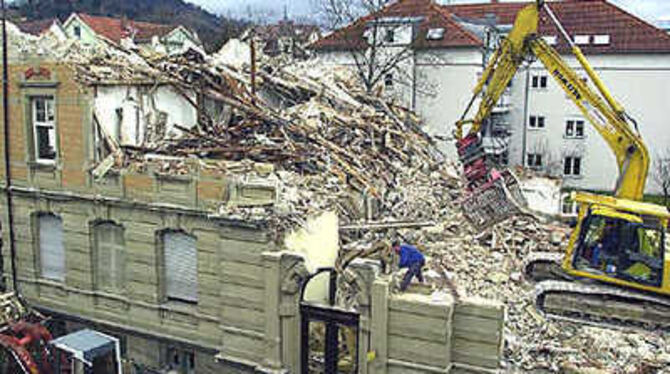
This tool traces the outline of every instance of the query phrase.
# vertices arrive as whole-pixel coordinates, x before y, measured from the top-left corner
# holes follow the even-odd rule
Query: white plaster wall
[[[437,51],[419,51],[417,58],[417,100],[416,111],[421,115],[425,122],[425,129],[429,134],[444,137],[451,139],[455,124],[460,118],[472,96],[472,92],[478,80],[478,74],[482,69],[482,56],[480,50],[473,48],[460,48]],[[443,149],[450,158],[456,159],[456,153],[453,141],[441,142]],[[435,94],[424,94],[420,92],[427,87]],[[469,116],[476,114],[477,102]]]
[[[97,90],[95,101],[96,114],[101,124],[109,134],[113,136],[123,144],[134,145],[140,145],[144,136],[144,131],[147,125],[148,115],[155,115],[157,111],[167,113],[166,135],[181,133],[173,126],[176,124],[187,128],[191,128],[197,125],[197,111],[185,98],[168,86],[161,86],[154,89],[150,87],[124,86],[99,86]],[[123,108],[123,121],[119,127],[117,108]],[[155,111],[151,103],[151,96],[155,104]],[[193,100],[195,101],[195,95],[191,94]],[[136,127],[138,117],[140,122]]]
[[[601,55],[587,57],[613,94],[639,123],[641,133],[653,159],[658,152],[670,146],[670,133],[667,120],[668,100],[670,93],[670,56],[658,55]],[[553,160],[558,164],[559,170],[562,174],[562,156],[566,153],[579,153],[583,155],[581,177],[568,177],[565,182],[565,187],[596,190],[612,190],[616,181],[617,169],[614,157],[606,144],[592,127],[586,123],[584,140],[568,139],[564,138],[565,122],[569,117],[581,117],[580,112],[553,79],[549,78],[547,90],[529,89],[528,115],[544,115],[546,119],[546,127],[542,130],[527,130],[527,149],[531,150],[536,144],[546,144]],[[523,109],[525,94],[526,72],[522,69],[517,75],[512,88],[514,107],[509,116],[514,132],[510,157],[512,164],[521,165],[524,124]],[[658,188],[653,181],[650,172],[647,187],[647,193],[660,193]],[[585,72],[579,68],[574,58],[567,57],[568,64],[585,76]],[[530,67],[531,75],[545,70],[540,64],[536,63]]]
[[[99,42],[97,36],[92,29],[87,26],[84,22],[80,22],[80,18],[76,17],[68,24],[64,25],[64,30],[68,37],[74,39],[80,40],[81,44],[92,46],[97,45]],[[80,38],[78,39],[75,34],[74,30],[76,26],[80,26]]]
[[[416,85],[416,96],[415,109],[421,116],[424,121],[424,129],[431,135],[445,136],[450,138],[456,122],[460,117],[472,95],[472,90],[477,82],[479,73],[482,69],[482,56],[480,50],[476,48],[455,48],[451,49],[417,51],[416,55],[404,61],[398,65],[398,69],[402,69],[403,73],[394,73],[395,77],[404,78],[397,80],[393,90],[384,92],[384,96],[396,99],[400,105],[411,108],[414,90],[413,86]],[[350,53],[337,51],[319,52],[319,57],[324,65],[340,65],[355,66]],[[455,159],[456,155],[455,149],[452,141],[441,142],[441,149],[446,152],[448,156]],[[412,71],[416,63],[416,74]],[[416,82],[411,78],[416,75]],[[476,111],[475,105],[471,113]]]

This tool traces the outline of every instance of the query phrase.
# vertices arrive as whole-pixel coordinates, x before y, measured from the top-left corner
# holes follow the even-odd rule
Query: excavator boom
[[[497,165],[489,159],[482,144],[483,130],[496,104],[522,64],[532,58],[539,60],[579,109],[586,119],[604,139],[616,157],[619,173],[614,191],[616,197],[639,201],[643,196],[649,165],[648,151],[640,136],[630,124],[631,120],[622,107],[613,97],[595,71],[591,66],[578,46],[574,44],[548,5],[539,1],[522,9],[518,14],[513,28],[494,53],[474,90],[473,97],[460,120],[456,124],[455,135],[460,158],[463,164],[467,188],[462,205],[467,207],[465,215],[476,227],[483,228],[502,221],[514,214],[524,213],[526,203],[520,191],[518,180],[510,170],[498,170]],[[562,33],[577,60],[586,73],[595,90],[571,68],[557,51],[537,34],[541,10],[546,12]],[[478,110],[472,119],[466,119],[476,99],[482,96]],[[464,132],[468,125],[470,131]]]

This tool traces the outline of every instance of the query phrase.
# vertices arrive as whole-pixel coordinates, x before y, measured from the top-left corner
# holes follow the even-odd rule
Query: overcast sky
[[[230,15],[238,17],[248,17],[249,12],[258,13],[254,18],[265,18],[269,16],[272,18],[277,18],[282,16],[284,7],[288,8],[289,17],[309,17],[314,15],[312,4],[315,0],[274,0],[270,1],[266,0],[186,0],[199,5],[212,12],[219,14]],[[670,0],[607,0],[621,6],[627,10],[653,22],[661,20],[670,20]],[[451,0],[453,2],[482,2],[486,0]],[[438,0],[438,2],[443,3],[449,2],[450,0]]]

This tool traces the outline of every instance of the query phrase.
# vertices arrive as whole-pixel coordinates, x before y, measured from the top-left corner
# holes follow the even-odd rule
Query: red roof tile
[[[414,40],[417,48],[459,47],[464,46],[481,46],[481,40],[456,22],[447,11],[430,0],[398,0],[376,13],[361,18],[349,26],[338,30],[314,43],[311,47],[318,50],[343,49],[350,48],[353,44],[361,48],[364,42],[363,35],[366,23],[375,20],[388,17],[401,17],[405,18],[422,17],[419,26],[419,36]],[[443,38],[436,40],[426,40],[427,31],[433,28],[441,28],[445,30]]]
[[[22,22],[15,24],[22,32],[38,36],[49,29],[53,24],[58,22],[58,20],[54,18],[50,19],[47,19],[31,21]]]
[[[606,45],[581,45],[580,48],[586,53],[596,54],[609,53],[670,53],[670,36],[664,31],[648,23],[618,7],[603,0],[564,0],[564,1],[547,2],[567,31],[572,35],[610,35],[610,43]],[[512,24],[518,11],[531,2],[522,3],[495,3],[448,5],[442,7],[449,12],[461,18],[480,19],[485,17],[489,14],[495,14],[498,24]],[[559,36],[559,32],[544,11],[540,18],[539,33],[546,36],[557,36],[559,41],[557,48],[563,51],[568,50],[567,42]]]
[[[437,5],[432,0],[398,0],[374,15],[369,15],[358,20],[350,26],[338,30],[313,44],[314,49],[344,49],[356,43],[363,43],[362,36],[366,22],[383,17],[424,17],[419,27],[420,33],[416,41],[419,48],[437,48],[467,46],[481,46],[481,40],[458,23],[457,19],[482,19],[489,15],[495,15],[498,24],[513,24],[519,10],[532,2],[493,2],[473,4],[445,5]],[[620,8],[603,0],[563,0],[548,3],[561,22],[571,35],[610,35],[610,42],[605,45],[586,45],[580,46],[585,53],[670,53],[670,35]],[[567,43],[560,37],[557,29],[544,13],[541,17],[539,31],[541,35],[558,37],[558,50],[567,51]],[[429,28],[445,28],[444,38],[440,40],[426,40],[425,35]]]
[[[134,21],[108,17],[94,16],[82,13],[77,13],[80,19],[98,34],[103,36],[115,42],[119,42],[122,38],[127,37],[131,33],[135,33],[135,41],[149,40],[154,36],[162,36],[173,30],[175,26],[168,25]]]

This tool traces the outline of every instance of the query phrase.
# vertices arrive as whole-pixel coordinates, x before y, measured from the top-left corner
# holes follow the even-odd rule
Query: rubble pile
[[[351,87],[350,77],[337,71],[322,80],[311,78],[309,72],[299,70],[312,67],[298,67],[291,71],[260,68],[256,77],[258,96],[251,95],[249,74],[224,65],[211,64],[202,55],[187,54],[146,61],[150,69],[140,68],[137,74],[150,74],[181,92],[195,90],[214,100],[225,104],[224,111],[215,115],[203,111],[196,128],[177,127],[182,134],[173,137],[148,135],[141,147],[123,147],[123,155],[115,166],[119,168],[144,169],[150,164],[165,173],[183,174],[185,165],[181,160],[199,160],[209,168],[216,168],[222,173],[277,181],[281,195],[276,204],[262,208],[253,208],[222,206],[220,213],[247,219],[274,219],[282,231],[302,222],[303,218],[313,213],[329,210],[337,211],[343,224],[364,218],[361,196],[372,199],[376,208],[373,218],[384,220],[408,220],[427,219],[444,214],[444,208],[455,195],[443,191],[458,191],[459,179],[444,160],[430,137],[421,131],[417,117],[405,109],[388,105],[381,100]],[[96,76],[99,71],[93,63],[78,67],[87,82],[109,78]],[[260,165],[269,165],[266,174]]]
[[[526,281],[522,274],[523,261],[531,252],[562,251],[570,231],[566,226],[559,224],[541,224],[531,219],[517,218],[500,224],[484,233],[474,232],[463,224],[460,215],[456,213],[435,226],[425,228],[412,234],[417,242],[423,245],[430,258],[429,265],[433,272],[445,271],[457,286],[461,295],[479,296],[502,301],[507,306],[508,312],[505,327],[505,368],[512,372],[583,373],[670,373],[670,334],[662,331],[645,331],[630,329],[611,329],[545,319],[532,305],[534,284]]]

